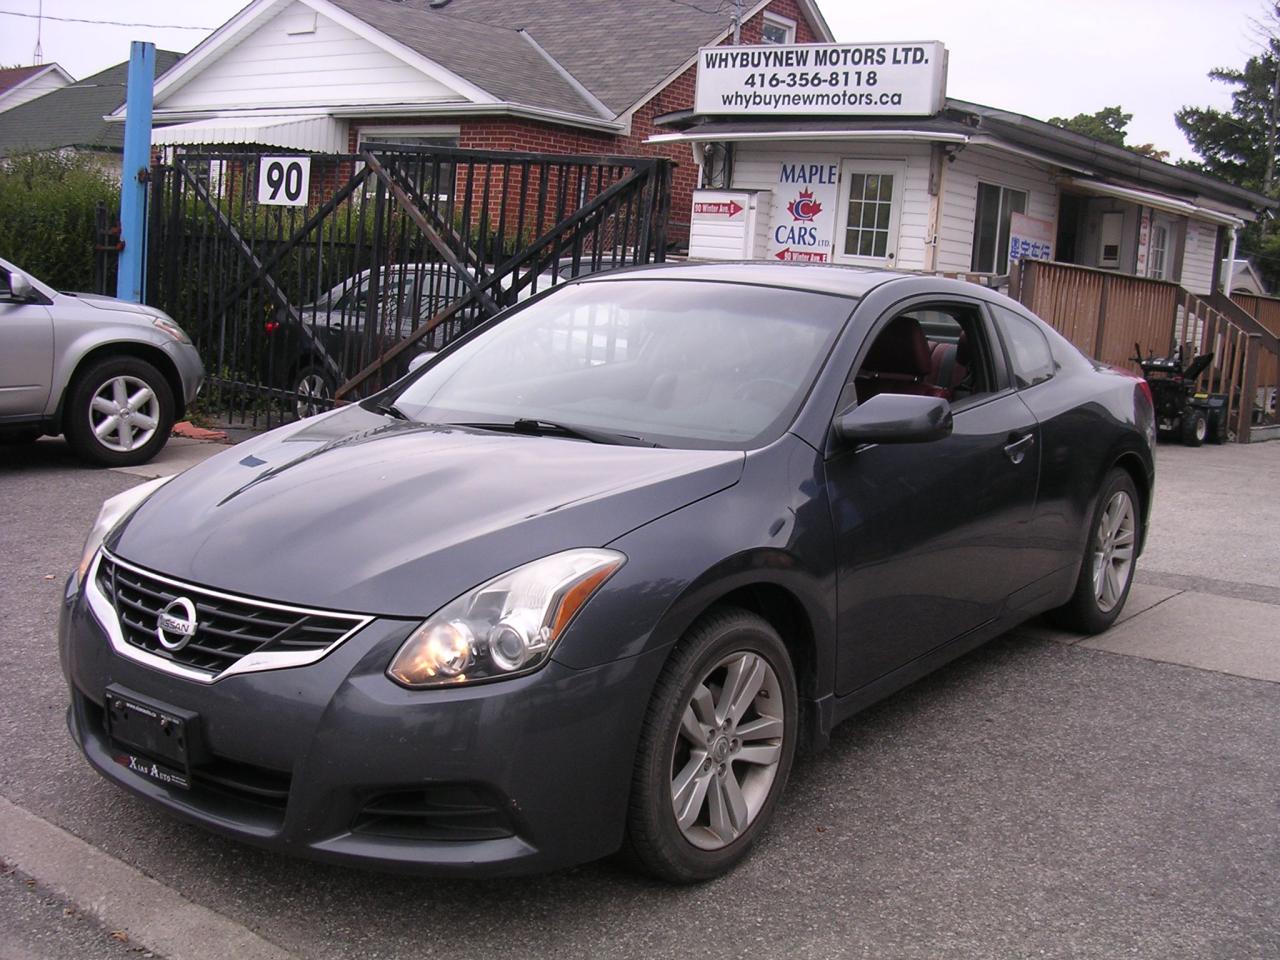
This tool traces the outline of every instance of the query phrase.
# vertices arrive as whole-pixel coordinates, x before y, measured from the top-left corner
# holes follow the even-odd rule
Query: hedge
[[[59,290],[92,291],[96,207],[100,203],[117,212],[119,205],[119,187],[113,176],[104,169],[101,159],[82,155],[35,154],[0,160],[0,255]]]

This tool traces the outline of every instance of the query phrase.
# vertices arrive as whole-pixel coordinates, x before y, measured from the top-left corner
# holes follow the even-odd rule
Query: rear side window
[[[1049,379],[1054,375],[1056,365],[1047,339],[1034,322],[994,303],[991,307],[1008,352],[1015,383],[1018,388],[1029,387]]]

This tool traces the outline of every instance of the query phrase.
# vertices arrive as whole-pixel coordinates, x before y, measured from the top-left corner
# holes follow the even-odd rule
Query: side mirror
[[[913,443],[935,441],[949,436],[952,432],[953,418],[949,403],[942,398],[897,394],[879,394],[837,416],[834,426],[837,436],[846,443]]]
[[[416,355],[409,361],[408,368],[408,372],[412,373],[421,367],[435,356],[438,351],[425,351]]]
[[[32,299],[33,289],[28,279],[23,274],[16,272],[0,273],[7,281],[8,291],[8,299],[15,302],[24,303],[28,302]],[[0,286],[0,294],[6,292]]]

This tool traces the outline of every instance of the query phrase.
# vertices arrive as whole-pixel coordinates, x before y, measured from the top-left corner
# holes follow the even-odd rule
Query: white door
[[[849,159],[841,162],[840,205],[833,255],[834,261],[839,262],[892,267],[896,264],[899,227],[906,167],[905,163],[892,161]]]
[[[1171,243],[1173,232],[1173,224],[1170,218],[1157,215],[1152,219],[1148,253],[1148,276],[1157,279],[1168,279],[1172,272],[1172,258]]]

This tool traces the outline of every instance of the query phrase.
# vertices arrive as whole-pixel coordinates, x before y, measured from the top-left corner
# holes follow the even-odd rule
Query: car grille
[[[313,654],[313,659],[369,621],[358,616],[307,611],[231,596],[171,581],[118,561],[104,552],[98,567],[97,586],[115,609],[125,643],[154,656],[216,678],[249,654],[278,653]],[[184,596],[195,606],[197,629],[190,642],[175,652],[165,648],[159,641],[156,630],[159,613],[173,601]]]
[[[506,838],[515,834],[501,807],[500,800],[481,789],[462,784],[441,784],[386,793],[370,799],[359,812],[351,828],[354,833],[417,841],[470,841]]]

